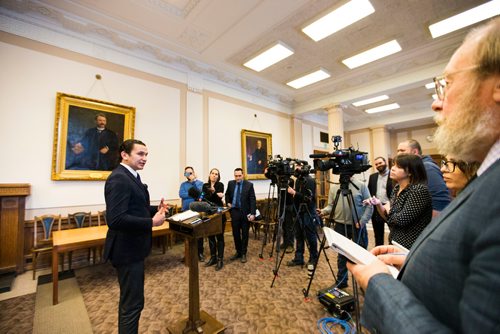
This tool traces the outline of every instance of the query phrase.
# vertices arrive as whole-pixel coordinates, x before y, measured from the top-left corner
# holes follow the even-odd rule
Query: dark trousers
[[[338,271],[337,276],[337,280],[336,284],[347,284],[348,280],[348,273],[346,265],[348,259],[342,255],[338,254],[337,261]],[[353,234],[352,225],[348,225],[340,223],[335,223],[334,230],[338,233],[348,238],[349,239],[353,239]],[[357,229],[356,232],[356,240],[353,240],[361,246],[366,249],[368,243],[366,227],[361,230]]]
[[[285,208],[285,214],[282,229],[283,227],[283,243],[285,248],[289,246],[293,247],[295,239],[295,221],[294,216],[295,214],[293,205],[286,205]]]
[[[222,217],[222,233],[214,236],[208,236],[210,252],[211,257],[216,257],[223,260],[225,244],[224,239],[224,233],[226,222],[225,214],[223,214]]]
[[[120,290],[119,313],[119,333],[121,334],[138,333],[139,320],[144,304],[144,261],[139,261],[129,264],[115,266],[117,273]]]
[[[241,210],[237,208],[232,208],[230,212],[232,221],[231,222],[235,247],[237,254],[241,256],[247,254],[247,250],[249,234],[249,223],[247,218]]]
[[[305,240],[307,240],[308,247],[309,251],[309,262],[315,263],[318,257],[318,251],[317,238],[314,223],[312,219],[308,213],[299,213],[299,219],[296,223],[296,250],[294,260],[294,262],[300,263],[304,263]]]
[[[372,217],[372,224],[374,232],[375,240],[375,246],[383,245],[384,243],[384,230],[385,220],[381,217],[376,208],[374,208],[374,211]]]
[[[199,254],[203,255],[204,251],[204,242],[203,238],[198,238],[200,239],[197,239],[198,250],[198,254]]]

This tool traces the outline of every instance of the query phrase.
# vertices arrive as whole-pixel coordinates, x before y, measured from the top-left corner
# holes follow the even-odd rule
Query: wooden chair
[[[60,230],[61,228],[61,215],[44,215],[40,216],[34,216],[34,235],[32,252],[33,274],[33,280],[35,280],[36,276],[37,260],[39,254],[46,253],[50,253],[52,257],[52,233],[55,229]],[[43,229],[41,237],[38,232],[38,224],[40,223]]]
[[[98,211],[98,226],[101,226],[101,224],[106,224],[107,226],[106,210],[102,210],[104,211]]]
[[[77,213],[68,214],[68,225],[72,228],[77,228],[90,227],[92,224],[91,212],[75,212]],[[90,255],[92,249],[93,259],[93,264],[95,264],[96,252],[96,247],[88,250],[88,254],[87,259],[90,263]],[[69,270],[71,270],[72,260],[72,252],[68,252],[68,260]],[[63,258],[62,266],[64,267],[64,253]]]

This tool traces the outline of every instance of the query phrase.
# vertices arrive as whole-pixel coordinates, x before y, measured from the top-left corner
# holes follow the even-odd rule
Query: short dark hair
[[[409,147],[411,147],[413,149],[417,149],[418,154],[421,155],[422,153],[421,145],[420,144],[417,140],[413,139],[408,139],[407,142]]]
[[[396,155],[394,159],[394,164],[398,167],[404,169],[406,173],[408,173],[410,184],[427,184],[427,176],[424,164],[423,164],[422,160],[419,156],[412,154],[408,154],[404,154]]]
[[[243,169],[239,167],[237,168],[236,169],[235,167],[234,172],[239,171],[241,171],[243,174]]]
[[[379,156],[375,158],[374,161],[378,159],[381,159],[385,162],[383,163],[387,163],[385,158],[381,156]]]
[[[185,172],[187,169],[191,169],[194,173],[194,168],[190,166],[186,166],[184,169]]]
[[[137,139],[127,139],[120,145],[119,149],[120,163],[122,160],[121,153],[124,152],[130,155],[131,151],[132,151],[135,144],[146,146],[146,144],[141,141]]]
[[[471,162],[467,162],[462,160],[459,160],[455,162],[457,167],[461,170],[465,177],[469,180],[476,174],[481,164],[480,162],[475,161]]]
[[[98,117],[104,117],[107,121],[107,116],[103,113],[99,113],[97,114],[96,114],[95,119],[96,121]]]

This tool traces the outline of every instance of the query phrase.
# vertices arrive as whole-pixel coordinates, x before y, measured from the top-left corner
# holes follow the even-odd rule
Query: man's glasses
[[[446,78],[454,74],[462,72],[476,69],[479,65],[472,65],[474,66],[467,67],[463,69],[452,72],[433,78],[435,89],[436,94],[439,101],[443,101],[445,97],[446,89],[446,88],[448,84]]]
[[[447,172],[452,173],[455,171],[455,167],[456,167],[457,163],[456,161],[448,160],[442,160],[441,163],[441,167]]]

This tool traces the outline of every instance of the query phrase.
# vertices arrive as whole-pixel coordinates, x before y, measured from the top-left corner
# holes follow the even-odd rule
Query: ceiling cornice
[[[137,39],[131,36],[120,33],[96,23],[75,18],[60,10],[38,2],[29,0],[22,1],[10,0],[4,0],[0,9],[0,14],[4,15],[25,24],[35,24],[39,27],[96,44],[103,48],[119,51],[135,57],[168,67],[183,72],[193,72],[202,76],[204,80],[212,81],[290,108],[293,101],[292,96],[279,93],[272,89],[219,69],[207,64],[182,56],[171,51]],[[19,31],[14,31],[15,27],[1,27],[8,32],[36,40],[37,36],[25,36]],[[150,0],[149,3],[161,6],[167,10],[164,1],[156,1]],[[189,3],[194,7],[198,1],[193,0]],[[68,45],[57,45],[68,50]],[[17,28],[23,30],[20,24]]]

